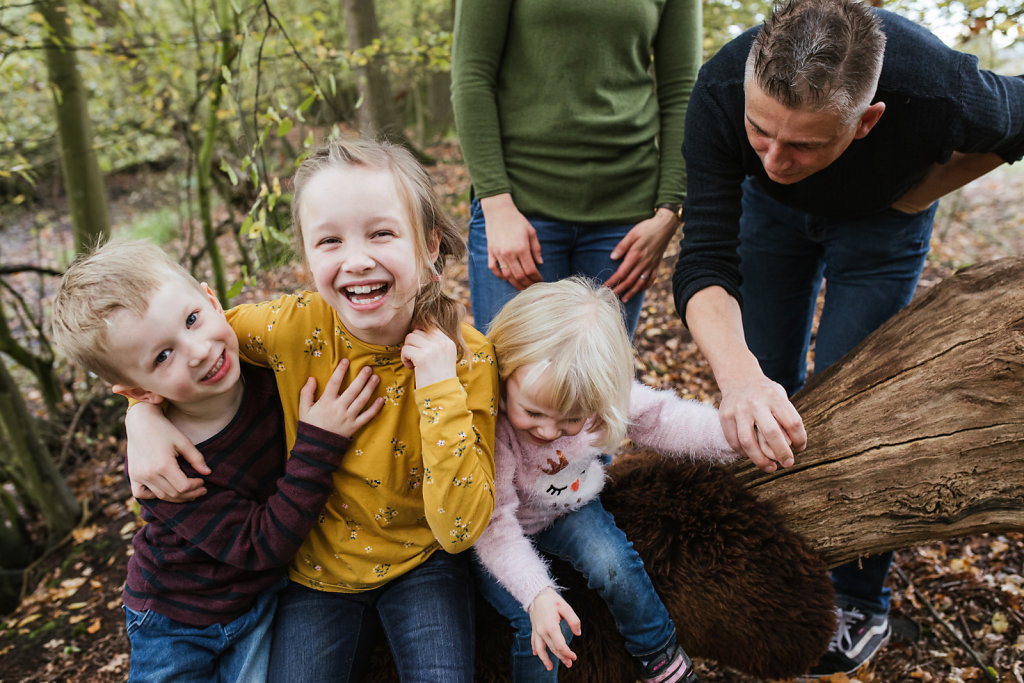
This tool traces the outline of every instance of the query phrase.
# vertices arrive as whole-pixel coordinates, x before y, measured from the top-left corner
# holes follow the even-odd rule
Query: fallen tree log
[[[768,476],[746,462],[736,468],[737,477],[760,499],[773,501],[791,529],[803,536],[831,566],[862,556],[918,543],[976,533],[1024,530],[1024,258],[1008,258],[964,269],[931,288],[825,372],[815,375],[793,399],[808,432],[808,446],[792,467]]]

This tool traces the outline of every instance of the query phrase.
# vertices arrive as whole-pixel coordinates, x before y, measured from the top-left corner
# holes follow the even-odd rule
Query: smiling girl
[[[624,436],[662,453],[718,462],[734,460],[713,407],[640,385],[632,380],[633,355],[614,292],[579,277],[552,283],[536,283],[510,300],[495,318],[489,331],[506,388],[497,427],[495,456],[497,501],[491,523],[474,548],[483,570],[478,572],[480,589],[493,606],[511,621],[515,632],[512,648],[512,679],[517,682],[557,681],[557,661],[570,668],[576,656],[566,641],[582,632],[577,615],[559,593],[541,552],[564,559],[587,577],[588,583],[605,600],[637,666],[639,681],[696,683],[697,679],[686,652],[677,644],[675,626],[650,581],[641,559],[598,498],[606,477],[600,453],[618,448]],[[553,666],[548,649],[557,657]]]
[[[377,637],[384,631],[402,680],[471,681],[473,673],[473,616],[469,568],[458,553],[470,547],[486,527],[494,504],[493,436],[496,413],[497,372],[491,346],[481,334],[461,322],[462,308],[440,289],[444,264],[466,250],[455,225],[445,216],[425,171],[404,148],[361,140],[336,140],[303,161],[294,178],[293,221],[317,289],[228,311],[244,360],[275,369],[290,444],[295,438],[299,391],[310,376],[322,387],[343,358],[350,363],[345,383],[367,365],[379,378],[384,407],[372,422],[357,433],[334,478],[334,490],[290,569],[291,584],[281,594],[274,628],[270,680],[311,681],[360,680]],[[189,449],[149,412],[136,417],[142,405],[131,410],[129,454],[134,491],[147,486],[162,497],[183,497],[196,482],[179,474],[166,449],[153,450],[153,442],[170,441],[191,461]]]

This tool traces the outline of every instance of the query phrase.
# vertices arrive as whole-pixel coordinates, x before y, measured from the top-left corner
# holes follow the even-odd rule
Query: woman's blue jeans
[[[909,215],[892,209],[859,219],[825,219],[790,208],[769,197],[752,178],[743,183],[742,214],[740,224],[743,321],[747,344],[758,360],[764,373],[794,395],[804,384],[816,301],[823,279],[827,282],[824,304],[815,340],[814,368],[821,372],[859,344],[863,339],[911,301],[928,252],[937,202],[923,212]],[[844,564],[831,571],[839,602],[882,614],[888,610],[890,592],[884,585],[893,554],[887,553]]]
[[[576,224],[536,217],[527,217],[537,234],[544,262],[537,265],[544,281],[555,281],[574,275],[582,275],[603,283],[617,270],[621,261],[612,261],[610,253],[632,228],[634,224]],[[471,204],[468,244],[469,279],[474,326],[485,334],[491,321],[504,304],[519,291],[506,281],[495,276],[488,268],[487,240],[483,213],[478,200],[474,199]],[[630,299],[624,306],[623,315],[630,338],[636,328],[643,302],[643,294]]]
[[[318,591],[292,582],[280,595],[270,660],[270,683],[289,683],[293,681],[333,683],[361,680],[381,630],[386,638],[401,681],[405,683],[469,683],[473,680],[474,660],[474,611],[472,574],[466,555],[451,555],[438,549],[419,567],[377,589],[355,594]]]
[[[623,532],[618,528],[612,515],[604,509],[598,498],[583,507],[560,517],[549,526],[532,536],[533,543],[540,551],[567,561],[586,578],[589,587],[599,593],[606,603],[625,642],[626,649],[635,657],[644,657],[663,650],[676,641],[675,625],[654,588],[639,556]],[[487,570],[477,563],[478,586],[486,599],[511,622],[514,632],[511,656],[512,680],[517,683],[557,682],[559,661],[549,652],[554,668],[549,672],[538,657],[532,654],[530,617],[519,602],[501,586]],[[562,621],[562,631],[568,642],[573,635]]]

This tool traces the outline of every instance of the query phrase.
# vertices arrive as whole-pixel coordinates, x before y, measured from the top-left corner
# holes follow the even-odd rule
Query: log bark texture
[[[1010,258],[970,267],[939,283],[887,322],[831,368],[815,377],[793,399],[808,432],[808,446],[789,469],[766,476],[746,462],[737,467],[737,476],[758,498],[773,501],[791,529],[805,537],[831,567],[860,556],[918,543],[974,533],[1024,530],[1024,258]]]

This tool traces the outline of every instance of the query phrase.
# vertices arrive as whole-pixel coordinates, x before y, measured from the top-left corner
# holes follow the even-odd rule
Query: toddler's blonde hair
[[[492,321],[487,335],[494,346],[501,379],[506,380],[519,369],[529,366],[529,372],[518,381],[527,391],[534,387],[543,401],[564,415],[581,414],[593,418],[590,428],[604,431],[595,446],[611,451],[619,446],[626,432],[631,384],[633,380],[633,350],[622,318],[621,305],[616,295],[608,288],[581,277],[571,277],[560,281],[535,283],[519,293],[502,308]]]
[[[116,240],[97,247],[92,252],[79,256],[65,271],[52,305],[52,328],[54,345],[69,361],[113,384],[130,384],[130,380],[121,373],[119,360],[109,354],[110,319],[121,310],[129,311],[140,317],[146,314],[152,297],[161,287],[176,280],[184,287],[192,287],[205,294],[200,284],[182,267],[171,259],[155,244],[142,240],[128,241]]]

